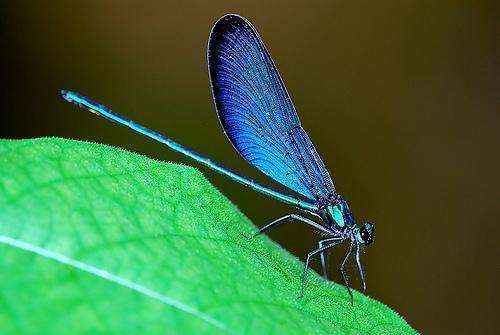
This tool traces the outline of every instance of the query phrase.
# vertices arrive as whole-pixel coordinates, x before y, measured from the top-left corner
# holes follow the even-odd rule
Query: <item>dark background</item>
[[[498,12],[486,1],[337,1],[324,2],[256,1],[232,4],[215,1],[183,2],[103,1],[91,2],[3,2],[0,6],[1,79],[0,136],[7,139],[55,136],[94,141],[118,146],[164,160],[192,164],[181,156],[109,122],[78,110],[60,99],[57,91],[62,88],[77,90],[150,127],[160,131],[242,173],[269,183],[238,156],[220,129],[213,107],[206,68],[206,47],[209,30],[216,19],[229,11],[247,16],[258,29],[279,68],[305,127],[333,176],[338,190],[348,199],[356,217],[376,222],[376,241],[365,255],[369,295],[394,308],[422,333],[447,334],[493,333],[498,316],[499,194],[499,48]],[[259,226],[291,209],[246,189],[202,168],[207,177]],[[301,259],[318,238],[302,225],[293,224],[273,231],[270,236]]]

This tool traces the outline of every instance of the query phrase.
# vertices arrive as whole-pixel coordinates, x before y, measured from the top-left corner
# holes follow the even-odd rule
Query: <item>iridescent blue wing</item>
[[[209,39],[208,54],[209,69],[213,95],[218,115],[225,132],[239,153],[251,164],[270,177],[283,185],[308,198],[325,204],[336,195],[332,180],[328,172],[308,136],[302,127],[294,107],[281,78],[268,52],[254,27],[244,17],[230,14],[223,17],[214,25]]]

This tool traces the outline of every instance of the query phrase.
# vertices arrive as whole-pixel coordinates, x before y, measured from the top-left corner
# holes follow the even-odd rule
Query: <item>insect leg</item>
[[[254,233],[250,236],[244,236],[248,239],[251,239],[258,235],[268,231],[271,229],[284,222],[295,220],[300,221],[326,234],[330,235],[333,233],[323,226],[309,219],[296,214],[290,214],[285,216],[284,216],[277,219],[260,228]]]
[[[364,271],[360,258],[360,247],[358,242],[356,242],[356,261],[359,274],[362,281],[363,288],[363,292],[366,292],[366,284]]]
[[[345,257],[342,262],[340,269],[340,272],[342,276],[344,283],[347,289],[351,299],[351,304],[353,304],[353,295],[351,290],[349,286],[349,282],[348,277],[345,272],[345,267],[350,256],[352,252],[354,242],[352,241],[351,241],[349,249]]]
[[[334,242],[327,245],[314,250],[309,253],[306,259],[306,261],[302,278],[301,288],[299,298],[303,296],[304,289],[306,282],[310,259],[315,255],[335,246],[343,241],[344,240],[340,237],[336,238],[331,238]]]
[[[323,277],[326,279],[328,279],[328,275],[326,265],[326,251],[324,251],[320,253],[321,262],[323,273]],[[320,248],[323,247],[324,243],[338,240],[338,238],[329,238],[321,240],[317,243]]]
[[[328,279],[328,275],[326,265],[326,257],[325,252],[321,252],[320,255],[322,269],[323,273],[323,277],[326,279]],[[322,240],[318,242],[318,246],[321,248],[323,245],[323,240]]]

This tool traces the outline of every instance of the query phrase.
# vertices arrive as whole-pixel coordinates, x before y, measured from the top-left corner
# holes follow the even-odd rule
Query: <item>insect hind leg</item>
[[[317,230],[329,235],[333,233],[325,227],[318,223],[305,217],[295,214],[290,214],[278,218],[260,228],[250,236],[242,235],[249,240],[263,233],[267,232],[273,228],[281,224],[286,222],[297,221],[302,222],[312,227]]]

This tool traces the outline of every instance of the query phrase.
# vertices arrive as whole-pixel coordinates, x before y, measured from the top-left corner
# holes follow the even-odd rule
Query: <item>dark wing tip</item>
[[[251,32],[251,35],[258,36],[258,33],[249,20],[238,14],[230,13],[224,15],[216,21],[211,30],[208,43],[207,56],[210,77],[213,79],[214,72],[218,62],[218,57],[220,52],[221,44],[227,35],[237,31],[245,31]]]
[[[255,32],[255,29],[247,19],[238,14],[229,13],[224,15],[216,21],[211,30],[208,42],[207,56],[209,75],[213,96],[217,107],[218,86],[214,82],[216,79],[219,67],[221,61],[220,57],[221,51],[225,48],[223,45],[225,40],[227,43],[227,36],[237,31],[250,31]]]
[[[210,54],[220,41],[220,37],[224,34],[235,29],[239,29],[244,28],[255,31],[255,29],[249,21],[244,17],[238,14],[226,14],[216,21],[211,30],[209,39],[208,52]]]
[[[229,24],[233,25],[242,24],[247,24],[247,25],[251,22],[244,17],[238,14],[230,13],[224,15],[216,21],[212,30],[216,28],[225,26]]]

